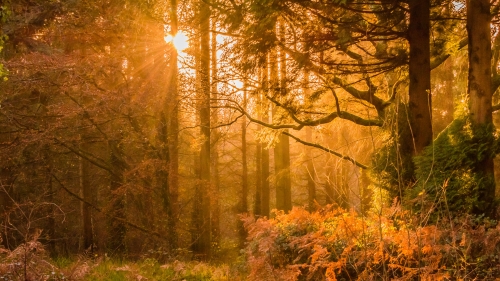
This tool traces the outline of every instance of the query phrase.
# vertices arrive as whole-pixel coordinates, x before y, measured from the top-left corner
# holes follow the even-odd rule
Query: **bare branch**
[[[287,132],[283,132],[283,134],[288,136],[292,138],[296,141],[302,144],[309,146],[314,147],[327,152],[340,158],[346,160],[363,169],[368,169],[368,166],[365,165],[358,162],[354,159],[350,157],[337,152],[323,146],[319,144],[305,141]]]
[[[157,232],[150,230],[147,229],[143,227],[130,222],[124,218],[113,216],[108,213],[110,212],[104,212],[102,209],[95,205],[89,202],[75,193],[68,189],[55,175],[51,173],[51,175],[68,194],[94,209],[99,212],[104,214],[106,216],[116,220],[125,224],[133,228],[145,233],[154,235],[155,236],[162,239],[166,239],[164,236]]]

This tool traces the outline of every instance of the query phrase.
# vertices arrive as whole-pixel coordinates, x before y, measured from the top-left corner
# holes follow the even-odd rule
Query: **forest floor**
[[[79,257],[74,260],[65,258],[51,259],[46,256],[43,250],[33,250],[41,247],[41,243],[33,242],[21,246],[12,252],[0,248],[0,281],[25,281],[30,280],[59,281],[65,280],[84,281],[96,281],[100,280],[115,281],[138,280],[136,281],[156,280],[187,281],[210,280],[217,281],[230,280],[234,281],[246,280],[245,265],[243,260],[236,260],[233,264],[197,262],[193,261],[185,262],[176,260],[168,263],[160,263],[155,259],[147,258],[136,261],[123,261],[113,260],[107,257]]]
[[[128,262],[124,263],[120,262],[105,261],[95,264],[87,270],[80,280],[86,280],[90,281],[105,280],[117,281],[128,280],[174,280],[185,281],[211,280],[215,281],[232,280],[245,280],[245,274],[235,265],[220,264],[216,265],[200,262],[184,262],[176,261],[172,263],[161,264],[153,259],[146,259],[138,262]]]

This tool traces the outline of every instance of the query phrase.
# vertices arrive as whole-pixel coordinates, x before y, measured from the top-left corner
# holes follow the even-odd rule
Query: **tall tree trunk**
[[[253,212],[256,217],[262,215],[261,210],[262,188],[262,145],[260,141],[257,141],[256,146],[256,168],[255,191],[254,210]],[[263,67],[259,70],[259,80],[261,83],[261,91],[257,92],[257,99],[256,104],[258,115],[259,120],[262,120],[262,92],[264,88],[264,81],[263,83],[264,76],[264,72],[268,73],[267,72],[267,62],[265,62]]]
[[[279,140],[274,149],[276,188],[276,208],[279,210],[283,210],[286,212],[290,211],[292,207],[291,198],[291,188],[290,165],[289,138],[286,134],[279,134]],[[284,98],[286,95],[286,73],[287,69],[286,64],[286,53],[281,49],[279,53],[280,71],[280,78],[277,77],[277,66],[271,66],[271,80],[272,86],[276,93],[275,98]],[[284,26],[281,22],[279,26],[279,31],[281,40],[285,40]]]
[[[200,153],[200,170],[199,187],[198,200],[200,213],[199,214],[198,237],[195,241],[195,253],[200,258],[206,260],[210,259],[211,255],[211,219],[210,196],[209,192],[210,188],[210,38],[209,25],[210,15],[210,6],[205,2],[200,0],[199,4],[200,26],[200,55],[198,72],[200,79],[200,86],[199,95],[200,105],[199,109],[200,125],[200,134],[202,141]]]
[[[117,255],[125,253],[126,247],[125,243],[126,227],[124,223],[113,218],[114,217],[126,219],[125,206],[125,196],[122,190],[120,190],[123,185],[123,175],[125,167],[125,163],[122,157],[123,153],[122,152],[121,144],[119,140],[109,140],[110,159],[110,163],[113,168],[113,172],[110,176],[110,190],[113,197],[112,205],[111,209],[112,215],[110,219],[110,236],[108,244],[110,252]]]
[[[478,142],[485,142],[491,140],[494,128],[492,120],[492,101],[491,78],[491,60],[492,56],[491,47],[491,29],[490,0],[467,0],[467,20],[469,69],[468,82],[468,93],[470,105],[470,114],[474,136]],[[473,169],[477,176],[478,188],[477,200],[472,213],[479,214],[484,214],[488,216],[494,216],[495,187],[493,153],[492,149],[488,148],[482,159],[478,161]]]
[[[269,184],[270,170],[269,171],[270,161],[269,150],[264,143],[261,147],[261,199],[260,203],[261,209],[261,215],[269,218],[270,214],[270,182]],[[269,122],[269,105],[267,100],[264,96],[268,94],[270,85],[269,80],[270,61],[268,56],[265,64],[265,68],[263,72],[263,88],[261,102],[261,121]]]
[[[240,200],[239,205],[239,214],[248,213],[248,205],[247,201],[248,193],[248,177],[247,154],[246,127],[247,125],[246,116],[243,116],[241,123],[242,149],[242,187]],[[239,243],[240,249],[244,248],[244,244],[246,239],[246,232],[243,224],[241,220],[238,220]],[[245,79],[244,83],[243,100],[242,107],[246,112],[247,102],[247,82]]]
[[[431,87],[430,74],[430,0],[410,0],[410,20],[408,34],[408,40],[410,47],[409,74],[410,78],[409,87],[409,113],[411,134],[413,146],[413,155],[418,155],[423,151],[424,147],[428,145],[432,142],[431,103],[431,95],[430,91]]]
[[[316,174],[313,161],[313,149],[309,146],[304,146],[305,154],[307,158],[306,162],[307,178],[308,205],[308,209],[311,213],[316,209],[315,204],[316,206]],[[308,70],[304,70],[304,84],[303,89],[304,95],[306,99],[310,97],[311,93],[310,88],[310,74]],[[307,142],[312,143],[312,129],[309,125],[305,129],[305,134],[306,134],[305,138]]]
[[[80,195],[84,202],[80,202],[81,213],[82,219],[82,239],[83,237],[82,246],[83,250],[88,250],[92,253],[94,249],[93,248],[94,243],[93,238],[92,215],[92,211],[91,207],[87,204],[85,202],[93,202],[92,187],[90,183],[90,176],[89,171],[90,165],[89,161],[79,156],[79,175]],[[89,151],[84,139],[81,140],[80,149],[84,151]]]
[[[256,190],[255,188],[254,208],[253,212],[255,216],[261,216],[262,214],[261,208],[262,190],[262,144],[259,142],[257,142],[256,147],[256,158],[255,156],[256,164],[256,180],[255,184]]]
[[[179,219],[179,205],[178,201],[179,193],[179,142],[178,138],[179,128],[179,110],[178,105],[179,101],[178,90],[178,78],[177,51],[173,46],[170,50],[170,57],[167,84],[168,82],[167,93],[167,108],[168,115],[166,124],[167,128],[168,158],[168,173],[167,186],[163,188],[169,188],[168,199],[169,211],[167,215],[167,224],[169,235],[169,244],[171,249],[176,249],[178,246],[177,224]],[[170,0],[170,8],[171,30],[172,36],[176,35],[178,31],[177,12],[177,0]]]
[[[48,199],[47,197],[48,202],[54,203],[54,195],[55,191],[53,185],[53,180],[52,176],[53,170],[53,161],[49,145],[44,145],[43,152],[43,160],[46,166],[46,182],[47,186],[46,190],[48,191]],[[56,224],[55,220],[56,208],[55,206],[51,206],[49,210],[47,219],[48,219],[47,233],[49,238],[48,243],[48,247],[51,257],[57,257],[56,248],[56,237],[55,239],[56,231]]]
[[[157,183],[162,199],[162,204],[164,215],[166,215],[167,221],[167,233],[165,234],[169,243],[169,250],[172,251],[177,248],[177,241],[175,225],[175,218],[173,217],[170,191],[169,186],[169,164],[170,160],[169,155],[167,119],[165,112],[163,110],[160,114],[157,132],[158,140],[162,145],[160,149],[160,160],[163,165],[159,166],[156,172]]]
[[[212,211],[211,221],[212,231],[212,245],[216,245],[218,247],[220,244],[220,207],[219,203],[220,193],[220,178],[218,166],[219,156],[218,146],[220,135],[218,128],[214,128],[211,132],[211,184],[212,188],[211,195],[212,203],[211,201]],[[214,108],[211,112],[211,116],[212,124],[218,124],[218,110],[217,106],[218,104],[217,61],[217,35],[215,31],[217,26],[215,20],[212,21],[211,44],[211,75],[212,79],[211,86],[211,94],[214,106]]]
[[[308,202],[308,210],[311,212],[315,210],[316,192],[316,183],[315,176],[316,174],[312,157],[312,150],[310,146],[305,147],[307,160],[306,159],[307,179]],[[312,142],[312,127],[306,127],[305,129],[306,133],[306,137],[305,137],[307,142]]]

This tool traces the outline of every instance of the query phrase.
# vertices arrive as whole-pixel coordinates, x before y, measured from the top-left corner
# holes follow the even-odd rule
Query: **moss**
[[[469,118],[465,116],[456,119],[448,126],[420,156],[414,158],[416,172],[417,184],[411,189],[407,191],[407,200],[415,211],[419,211],[432,209],[434,214],[463,213],[473,213],[478,210],[490,208],[491,202],[483,202],[480,195],[482,191],[495,183],[493,178],[481,172],[480,164],[494,157],[498,150],[498,141],[492,126],[473,128]]]

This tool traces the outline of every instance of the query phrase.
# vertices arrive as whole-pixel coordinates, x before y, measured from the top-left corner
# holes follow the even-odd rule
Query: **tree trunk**
[[[121,221],[114,219],[114,217],[119,218],[126,219],[125,206],[125,196],[122,190],[120,190],[123,185],[123,176],[125,164],[122,158],[122,148],[119,140],[109,140],[110,159],[110,163],[113,168],[113,172],[110,176],[110,190],[113,198],[111,210],[112,214],[110,221],[110,235],[108,244],[110,252],[117,255],[124,254],[126,249],[125,245],[126,225]]]
[[[169,171],[168,166],[170,162],[169,153],[169,146],[167,134],[168,131],[166,114],[163,110],[160,114],[157,134],[159,142],[162,145],[160,149],[160,160],[163,165],[159,166],[156,172],[157,186],[162,197],[162,204],[164,215],[166,215],[167,221],[167,233],[165,234],[169,243],[169,250],[172,251],[177,248],[177,241],[175,225],[175,217],[173,217],[170,191],[169,186]]]
[[[279,134],[279,140],[274,149],[276,188],[276,208],[283,211],[288,212],[292,209],[291,196],[290,158],[289,145],[289,137],[284,134]],[[277,77],[277,67],[274,63],[271,67],[271,78],[272,86],[275,91],[275,98],[284,98],[286,95],[286,53],[281,49],[279,54],[280,70],[280,78]],[[284,41],[284,25],[280,23],[279,30],[280,36]]]
[[[269,171],[270,161],[269,150],[265,144],[261,144],[261,198],[260,203],[261,211],[261,215],[269,218],[270,214],[270,186],[269,182],[270,170]],[[263,80],[262,78],[263,89],[261,99],[261,121],[265,122],[269,122],[269,106],[266,98],[265,97],[269,90],[269,77],[268,73],[270,66],[269,58],[267,58],[263,72]]]
[[[179,110],[178,105],[179,101],[178,90],[178,78],[177,51],[173,46],[170,50],[169,70],[167,77],[167,102],[166,111],[168,114],[166,123],[167,127],[168,165],[168,177],[166,187],[163,188],[169,188],[168,197],[169,212],[167,215],[167,226],[169,234],[169,244],[171,249],[176,249],[178,246],[177,224],[179,219],[179,205],[178,201],[179,193],[179,142],[178,138],[179,128]],[[176,35],[178,31],[177,14],[177,0],[170,0],[170,8],[171,30],[172,36]]]
[[[220,178],[218,166],[219,161],[218,142],[220,135],[218,128],[214,128],[211,132],[211,184],[212,188],[211,195],[212,203],[211,201],[212,211],[211,221],[212,231],[212,244],[219,248],[220,244],[220,207],[219,203],[220,191]],[[212,103],[215,105],[213,110],[211,110],[211,116],[212,124],[218,124],[218,98],[217,69],[217,47],[216,32],[211,32],[211,75],[212,79],[211,88]],[[212,30],[216,31],[216,21],[212,20]]]
[[[275,147],[275,161],[276,193],[276,208],[283,211],[288,212],[292,209],[291,194],[290,162],[289,143],[289,137],[283,134],[279,135],[279,143]]]
[[[247,201],[248,193],[248,177],[247,154],[246,127],[247,125],[246,116],[243,116],[241,121],[242,139],[242,187],[240,200],[239,207],[239,213],[243,214],[248,212],[248,205]],[[243,250],[247,235],[243,224],[241,220],[238,220],[239,240],[239,244],[241,250],[242,248]],[[246,90],[247,84],[246,80],[244,83],[243,100],[242,106],[246,111],[247,103],[247,92]]]
[[[474,137],[477,141],[482,143],[492,139],[494,128],[492,120],[492,101],[491,78],[491,60],[492,56],[491,47],[491,29],[490,0],[467,0],[467,20],[469,69],[468,80],[468,91],[470,111],[470,115],[473,128]],[[490,146],[484,153],[483,158],[478,161],[473,169],[477,177],[478,186],[477,201],[473,209],[473,214],[484,214],[491,217],[494,217],[495,186],[493,156],[494,154]]]
[[[254,210],[253,212],[255,216],[261,216],[261,209],[262,187],[262,145],[260,141],[257,141],[256,146],[255,158],[256,160],[256,170],[255,189]],[[262,106],[261,108],[262,100],[262,96],[261,92],[257,92],[257,99],[256,104],[258,115],[258,120],[262,120],[261,114]],[[259,81],[261,81],[261,88],[263,88],[263,83],[264,71],[268,72],[267,71],[267,67],[262,67],[259,72]]]
[[[82,246],[83,250],[90,250],[91,254],[93,251],[93,247],[94,243],[93,238],[92,215],[92,208],[88,204],[84,203],[93,201],[92,191],[92,187],[90,183],[90,176],[89,171],[90,165],[89,161],[79,156],[79,175],[80,195],[82,199],[86,202],[81,202],[80,203],[82,221],[82,239],[83,237]],[[80,146],[83,151],[88,151],[84,139],[80,145]]]
[[[430,91],[431,87],[430,80],[430,0],[410,0],[410,20],[408,34],[408,40],[410,47],[409,76],[410,76],[409,89],[409,113],[411,133],[412,140],[408,140],[413,142],[413,155],[418,155],[422,152],[424,148],[432,142],[431,103],[431,95]]]
[[[308,210],[311,212],[315,210],[316,192],[315,170],[312,158],[312,150],[310,146],[305,147],[305,151],[307,159],[306,161],[307,179],[308,202]],[[306,142],[312,142],[312,127],[305,127],[306,135]]]
[[[309,146],[304,146],[306,158],[306,162],[307,180],[308,204],[308,210],[311,212],[315,210],[316,192],[316,179],[315,177],[316,173],[314,168],[313,157],[313,149]],[[304,73],[304,95],[307,99],[310,96],[309,73],[307,70]],[[312,143],[312,128],[308,126],[305,129],[305,134],[306,134],[305,138],[307,142]]]
[[[47,198],[48,202],[55,203],[54,197],[55,191],[53,185],[53,180],[52,176],[53,170],[53,160],[49,145],[45,144],[43,148],[43,161],[46,168],[46,177],[45,181],[47,186],[46,191],[47,189],[48,194]],[[51,257],[57,257],[56,248],[56,237],[55,239],[56,231],[56,223],[55,221],[56,207],[51,205],[51,206],[47,215],[47,220],[48,247]],[[44,125],[46,126],[46,122]]]
[[[210,43],[209,32],[210,8],[208,4],[203,1],[199,1],[200,29],[200,55],[198,72],[200,79],[199,99],[200,101],[199,113],[200,121],[200,134],[202,141],[199,160],[200,164],[199,192],[195,196],[199,197],[198,201],[200,213],[199,214],[198,233],[199,237],[195,241],[195,253],[201,260],[208,260],[211,256],[211,226],[210,189]]]

